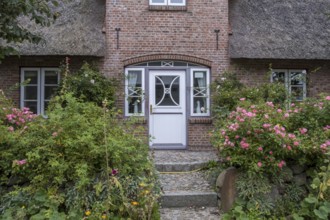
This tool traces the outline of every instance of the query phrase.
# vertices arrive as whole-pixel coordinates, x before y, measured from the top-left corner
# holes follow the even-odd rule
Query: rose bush
[[[263,104],[254,105],[242,98],[236,110],[231,112],[227,120],[223,121],[219,124],[219,129],[214,132],[213,144],[219,149],[221,157],[225,158],[229,164],[239,167],[245,170],[256,172],[277,173],[284,166],[288,163],[296,163],[311,166],[324,158],[324,154],[330,145],[330,137],[328,129],[330,125],[330,102],[327,97],[317,101],[311,101],[299,104],[292,104],[289,110],[277,107],[271,102],[267,102]]]

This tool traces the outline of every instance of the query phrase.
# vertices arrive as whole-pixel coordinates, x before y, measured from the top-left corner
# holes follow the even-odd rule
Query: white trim
[[[149,0],[149,5],[158,5],[162,6],[166,5],[171,6],[185,6],[186,4],[186,0],[182,0],[184,1],[181,3],[174,3],[170,2],[173,0],[162,0],[165,2],[163,3],[154,3],[153,0]]]
[[[190,112],[191,116],[210,116],[210,70],[207,68],[191,68],[190,77],[190,95],[191,93],[190,102]],[[207,89],[206,96],[206,113],[194,113],[194,73],[194,72],[199,71],[206,72],[206,85]]]
[[[56,71],[57,73],[58,79],[58,83],[56,84],[50,84],[48,85],[55,86],[59,86],[60,78],[60,73],[59,68],[21,68],[21,75],[20,73],[21,78],[20,82],[23,83],[24,81],[25,72],[28,71],[36,71],[37,73],[37,84],[32,84],[37,87],[37,114],[39,114],[44,115],[45,111],[44,109],[44,105],[45,97],[44,99],[45,93],[45,71]],[[21,84],[20,91],[20,107],[22,108],[24,107],[25,97],[25,92],[24,90],[26,86],[22,85]]]
[[[136,116],[145,116],[145,94],[144,96],[145,88],[145,69],[143,68],[126,68],[125,71],[125,116],[133,116],[137,114],[127,112],[129,109],[129,104],[127,100],[128,96],[128,82],[127,78],[129,70],[130,71],[141,71],[141,85],[143,93],[141,99],[142,97],[142,104],[141,102],[142,112]]]
[[[307,94],[307,90],[306,79],[307,73],[306,69],[272,69],[272,72],[270,81],[273,83],[273,73],[276,72],[284,72],[285,74],[285,86],[290,96],[291,96],[292,92],[292,87],[302,87],[303,89],[303,100],[306,99]],[[300,72],[304,76],[304,80],[303,85],[299,86],[292,86],[291,83],[291,76],[290,78],[292,72]],[[293,100],[296,101],[303,101],[301,100]]]

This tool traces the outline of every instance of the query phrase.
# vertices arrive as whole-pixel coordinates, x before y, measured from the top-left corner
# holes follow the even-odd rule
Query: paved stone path
[[[198,169],[206,165],[208,161],[212,160],[216,161],[218,158],[215,152],[209,151],[202,152],[198,151],[164,151],[157,150],[149,152],[153,155],[157,170],[161,172],[160,176],[160,180],[163,192],[164,193],[162,197],[161,220],[217,220],[221,219],[217,205],[217,196],[213,189],[213,188],[206,179],[203,171],[195,171]]]
[[[217,220],[221,219],[218,208],[216,207],[208,207],[206,208],[200,207],[196,208],[162,208],[160,212],[161,212],[161,220]]]

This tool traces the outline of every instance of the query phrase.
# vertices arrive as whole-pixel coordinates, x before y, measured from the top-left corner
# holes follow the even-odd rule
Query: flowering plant
[[[230,164],[241,168],[244,170],[256,172],[277,173],[285,166],[289,163],[297,163],[307,165],[311,165],[322,159],[325,153],[330,146],[330,133],[328,128],[330,124],[330,103],[328,96],[319,101],[312,101],[300,104],[292,104],[290,109],[277,108],[272,102],[267,102],[263,104],[253,105],[248,101],[240,97],[240,102],[237,108],[231,112],[226,120],[219,123],[218,128],[213,135],[213,142],[220,152],[220,155]]]

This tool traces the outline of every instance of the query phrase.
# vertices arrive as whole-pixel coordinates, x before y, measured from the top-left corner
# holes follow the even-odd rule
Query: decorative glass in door
[[[180,104],[180,76],[174,75],[165,75],[161,76],[155,76],[155,105],[158,106],[179,106]]]

